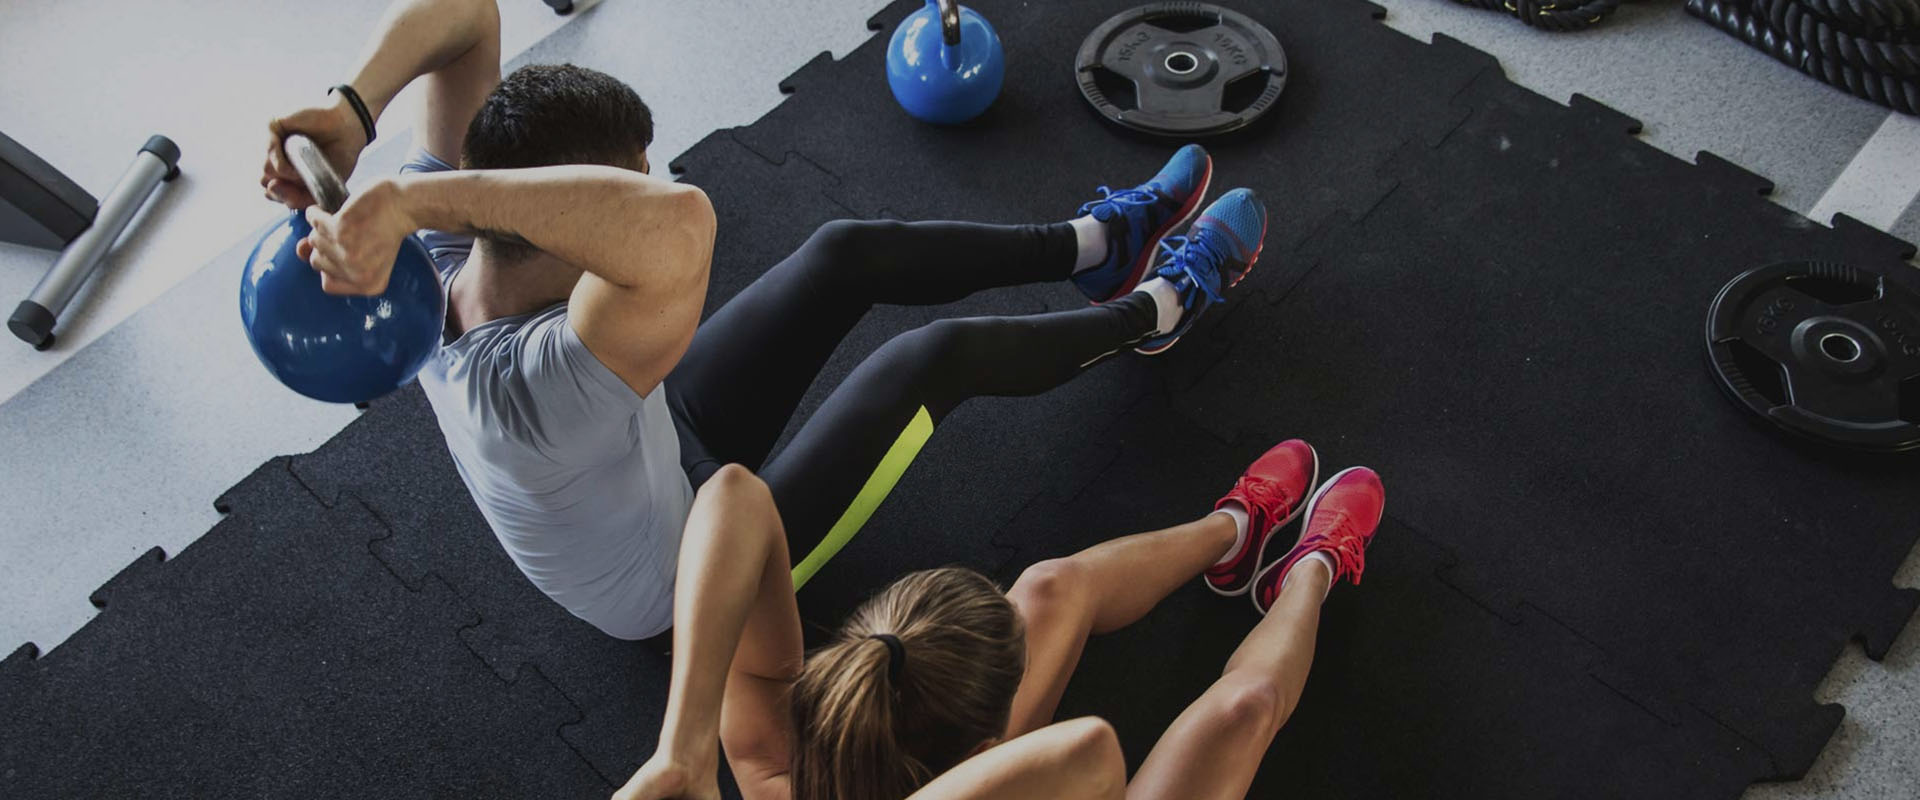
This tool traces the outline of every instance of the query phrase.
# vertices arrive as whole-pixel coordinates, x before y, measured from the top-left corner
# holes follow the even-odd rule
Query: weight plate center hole
[[[1185,75],[1194,72],[1200,65],[1198,58],[1192,54],[1184,51],[1175,51],[1167,56],[1164,61],[1164,65],[1169,72],[1178,75]]]
[[[1847,363],[1856,360],[1861,354],[1860,343],[1850,336],[1839,333],[1828,333],[1820,338],[1818,344],[1819,348],[1824,354],[1838,362]]]

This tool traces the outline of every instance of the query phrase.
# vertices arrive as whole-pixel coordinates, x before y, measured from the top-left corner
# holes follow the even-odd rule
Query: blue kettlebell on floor
[[[911,13],[895,30],[887,50],[888,83],[898,103],[913,117],[936,124],[958,124],[974,118],[986,110],[996,98],[1004,79],[1004,55],[999,37],[984,17],[952,0],[927,0],[926,6]]]
[[[364,403],[395,390],[412,380],[439,346],[447,307],[438,274],[424,246],[412,235],[402,242],[387,289],[378,296],[337,296],[323,292],[320,273],[297,254],[297,245],[313,230],[300,209],[267,232],[249,255],[241,279],[239,297],[241,321],[257,358],[279,381],[300,394],[325,402]],[[336,211],[346,200],[346,188],[309,138],[295,134],[284,141],[287,155],[323,210]]]

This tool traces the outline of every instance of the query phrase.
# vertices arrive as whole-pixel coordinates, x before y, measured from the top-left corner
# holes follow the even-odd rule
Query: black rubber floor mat
[[[1769,764],[1746,741],[1700,713],[1662,719],[1587,672],[1601,654],[1585,639],[1534,609],[1517,609],[1505,619],[1448,586],[1441,577],[1456,565],[1456,554],[1390,517],[1369,550],[1363,584],[1333,588],[1323,612],[1313,668],[1301,704],[1275,741],[1248,797],[1734,797]],[[1089,483],[1064,482],[1033,503],[999,538],[1023,543],[1014,565],[1060,556],[1113,537],[1178,524],[1202,515],[1248,464],[1274,442],[1264,437],[1225,442],[1189,421],[1173,405],[1149,401],[1102,432],[1112,451]],[[1116,722],[1131,763],[1139,764],[1168,725],[1221,674],[1229,655],[1259,619],[1247,597],[1219,597],[1195,582],[1179,590],[1133,626],[1090,642],[1062,704],[1062,716],[1100,715]],[[1353,463],[1353,449],[1336,436],[1316,437],[1324,474]],[[1389,511],[1401,503],[1397,484],[1418,478],[1388,476]],[[1017,567],[999,576],[1011,583]]]
[[[1629,139],[1630,121],[1581,99],[1572,110],[1497,80],[1484,80],[1467,94],[1475,115],[1437,148],[1411,147],[1391,169],[1401,179],[1393,193],[1320,255],[1310,274],[1266,314],[1237,314],[1236,352],[1180,400],[1190,417],[1222,434],[1337,439],[1356,461],[1376,465],[1393,486],[1390,513],[1458,551],[1465,564],[1447,578],[1503,615],[1525,600],[1579,632],[1602,650],[1595,673],[1666,717],[1698,708],[1762,746],[1781,777],[1803,773],[1838,723],[1840,708],[1815,706],[1811,693],[1850,637],[1878,657],[1912,616],[1920,593],[1894,589],[1890,578],[1920,534],[1919,464],[1910,460],[1863,459],[1801,448],[1755,424],[1717,392],[1704,366],[1702,329],[1706,305],[1726,278],[1756,264],[1820,257],[1897,270],[1912,248],[1849,221],[1838,231],[1813,224],[1764,200],[1766,182],[1706,154],[1690,165]]]
[[[326,510],[275,459],[222,498],[233,513],[175,559],[164,562],[157,549],[135,562],[92,596],[104,612],[54,651],[38,659],[31,644],[0,663],[0,764],[6,765],[0,793],[8,797],[158,797],[474,795],[485,796],[593,796],[607,792],[605,784],[552,732],[579,717],[579,711],[532,667],[501,681],[463,646],[455,632],[478,620],[443,583],[428,580],[417,593],[397,583],[367,551],[367,542],[387,535],[379,520],[354,501]]]

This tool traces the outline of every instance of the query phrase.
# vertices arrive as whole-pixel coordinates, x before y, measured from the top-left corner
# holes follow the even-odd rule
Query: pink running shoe
[[[1318,476],[1318,460],[1316,451],[1303,440],[1293,439],[1275,445],[1249,466],[1229,492],[1216,503],[1216,510],[1231,502],[1244,507],[1249,518],[1247,533],[1238,552],[1226,563],[1208,569],[1204,574],[1207,587],[1224,596],[1237,596],[1246,592],[1252,585],[1263,557],[1266,544],[1274,532],[1296,518],[1302,509],[1302,501],[1312,490]]]
[[[1364,570],[1364,552],[1376,531],[1384,512],[1384,489],[1378,474],[1365,467],[1352,467],[1335,474],[1307,501],[1304,511],[1305,520],[1299,540],[1283,558],[1260,571],[1254,581],[1252,597],[1255,606],[1264,615],[1277,599],[1289,570],[1304,557],[1315,552],[1327,552],[1334,564],[1333,582],[1345,577],[1357,585]]]

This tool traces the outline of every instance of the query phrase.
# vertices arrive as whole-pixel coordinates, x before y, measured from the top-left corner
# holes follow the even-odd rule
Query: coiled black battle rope
[[[1598,22],[1617,8],[1623,0],[1570,0],[1566,2],[1540,2],[1536,0],[1458,0],[1461,4],[1511,14],[1529,26],[1556,32],[1563,32],[1584,29]]]
[[[1688,12],[1824,82],[1903,113],[1920,115],[1920,0],[1686,0]]]

